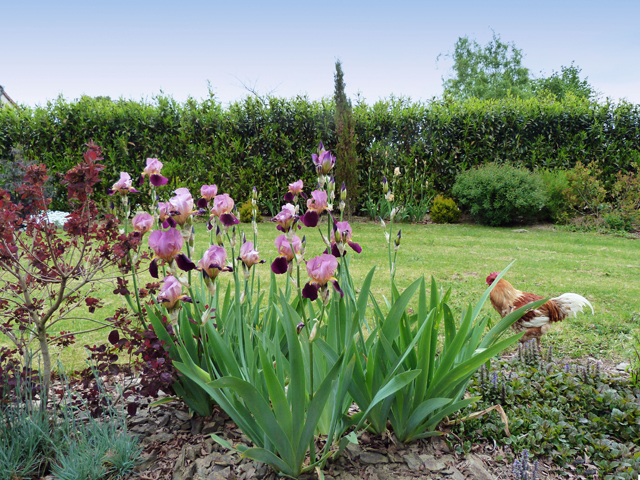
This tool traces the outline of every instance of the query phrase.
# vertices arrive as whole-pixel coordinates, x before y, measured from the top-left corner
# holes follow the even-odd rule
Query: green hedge
[[[262,207],[278,203],[288,183],[302,177],[308,187],[315,181],[307,164],[320,139],[332,150],[336,144],[333,104],[331,100],[311,101],[304,97],[285,99],[272,97],[265,100],[249,97],[224,108],[214,99],[179,103],[168,97],[157,97],[148,102],[84,97],[70,103],[61,98],[42,107],[17,109],[0,108],[0,158],[8,157],[13,146],[23,145],[25,157],[43,161],[55,172],[67,171],[80,157],[83,144],[91,138],[104,148],[108,179],[116,180],[120,171],[128,171],[134,176],[141,171],[147,157],[158,157],[166,166],[164,172],[175,186],[188,185],[195,193],[203,183],[216,183],[240,202],[247,199],[252,186],[257,186],[263,197]],[[605,184],[610,186],[616,172],[628,169],[631,162],[640,160],[640,106],[626,103],[591,103],[573,98],[559,102],[546,99],[456,102],[441,99],[422,104],[402,98],[392,98],[368,105],[360,101],[354,107],[359,159],[359,177],[363,192],[360,207],[370,198],[378,199],[381,194],[380,177],[393,175],[394,167],[400,166],[405,180],[427,179],[431,190],[450,192],[458,172],[486,162],[508,162],[527,167],[572,168],[578,160],[586,164],[595,159],[602,170]],[[404,195],[419,189],[398,184]],[[60,192],[59,205],[65,200]]]

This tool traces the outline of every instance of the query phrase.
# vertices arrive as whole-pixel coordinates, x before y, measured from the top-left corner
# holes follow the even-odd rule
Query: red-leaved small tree
[[[54,344],[66,345],[73,342],[76,335],[108,327],[108,323],[91,316],[103,303],[92,295],[99,283],[110,281],[118,274],[116,267],[127,261],[129,249],[136,247],[138,242],[137,234],[124,235],[120,233],[118,220],[111,214],[101,218],[92,197],[94,186],[100,181],[99,174],[105,167],[100,164],[102,149],[90,140],[82,162],[70,169],[62,179],[68,190],[69,203],[72,208],[62,230],[50,222],[47,215],[50,199],[45,196],[43,187],[47,179],[46,165],[32,165],[25,168],[24,184],[17,190],[23,202],[13,203],[7,190],[0,190],[0,329],[15,345],[26,360],[32,354],[40,354],[44,391],[50,386],[51,370],[50,346]],[[54,325],[63,320],[81,320],[90,320],[98,325],[84,331],[51,333]],[[89,315],[81,313],[80,306],[86,306]]]

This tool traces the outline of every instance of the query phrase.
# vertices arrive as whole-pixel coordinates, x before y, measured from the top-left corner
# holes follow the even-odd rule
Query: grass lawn
[[[553,344],[556,356],[579,357],[586,356],[617,361],[630,358],[632,354],[633,336],[640,333],[640,243],[634,240],[592,233],[569,232],[546,226],[527,227],[526,231],[510,228],[491,228],[465,224],[449,225],[395,224],[392,239],[398,228],[402,228],[402,242],[398,256],[396,280],[399,287],[404,288],[420,275],[433,276],[441,287],[452,288],[451,306],[458,315],[463,306],[477,301],[486,287],[485,278],[490,272],[501,270],[513,260],[517,260],[506,277],[516,288],[549,297],[572,291],[585,296],[594,305],[595,315],[590,312],[554,325],[542,341],[543,348]],[[382,295],[389,296],[389,282],[387,246],[381,224],[365,221],[353,221],[353,240],[364,248],[360,255],[352,254],[351,271],[357,287],[371,268],[378,265],[372,291],[382,305]],[[76,345],[56,352],[68,371],[83,367],[85,355],[83,345],[106,342],[108,329],[78,337]],[[256,266],[264,286],[269,283],[271,262],[277,253],[273,242],[277,234],[274,223],[264,222],[259,225],[259,251],[266,264]],[[96,318],[103,319],[112,315],[114,310],[124,303],[123,298],[112,294],[113,286],[103,285],[97,295],[105,300],[105,307],[96,311]],[[304,228],[299,235],[307,234],[307,259],[319,254],[325,249],[318,231]],[[197,223],[194,262],[208,246],[209,236],[203,223]],[[76,322],[72,325],[62,322],[57,325],[62,330],[91,328],[90,322]],[[484,310],[495,322],[499,318],[488,302]],[[241,225],[251,240],[252,234],[250,225]],[[224,284],[231,275],[223,274],[219,278]],[[284,284],[284,274],[277,280]]]

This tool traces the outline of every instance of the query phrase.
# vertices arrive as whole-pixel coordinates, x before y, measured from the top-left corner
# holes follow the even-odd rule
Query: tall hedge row
[[[314,181],[309,157],[321,139],[330,150],[336,147],[334,108],[332,100],[311,101],[304,97],[285,99],[273,97],[263,100],[252,96],[223,108],[215,99],[180,103],[166,97],[157,97],[148,102],[84,97],[70,103],[61,98],[42,107],[16,109],[0,108],[0,159],[9,156],[12,148],[21,145],[27,158],[43,161],[55,172],[67,171],[80,157],[83,144],[91,138],[104,149],[108,177],[116,181],[119,171],[127,171],[134,175],[143,169],[146,157],[157,157],[166,164],[163,173],[176,185],[188,185],[195,193],[203,183],[214,183],[240,201],[247,199],[254,184],[261,192],[265,209],[270,202],[277,203],[288,183],[302,177],[309,186]],[[591,103],[573,98],[561,102],[545,99],[454,102],[446,99],[422,103],[394,97],[369,105],[361,101],[354,106],[362,202],[380,195],[379,178],[399,167],[407,178],[427,179],[431,189],[447,192],[451,189],[457,172],[489,161],[510,162],[528,167],[571,168],[577,161],[598,163],[608,183],[618,171],[631,169],[632,162],[640,162],[640,106],[627,103]]]

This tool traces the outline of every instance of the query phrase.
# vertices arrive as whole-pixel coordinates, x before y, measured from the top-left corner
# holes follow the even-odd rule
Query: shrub
[[[634,231],[634,227],[630,218],[624,215],[619,211],[613,211],[615,212],[608,213],[603,216],[604,223],[606,224],[609,229],[616,231],[632,232]]]
[[[564,170],[552,170],[544,169],[538,172],[546,187],[547,195],[547,202],[543,210],[542,215],[547,219],[557,222],[566,220],[569,210],[565,196],[568,186],[567,172]]]
[[[239,208],[240,221],[243,223],[250,223],[253,218],[253,207],[250,199],[245,202]]]
[[[460,217],[460,211],[453,199],[444,197],[441,194],[435,197],[430,213],[431,220],[436,223],[454,223],[458,221]]]
[[[0,250],[0,330],[26,358],[32,341],[37,341],[42,362],[42,376],[45,390],[49,386],[51,374],[51,356],[49,347],[55,344],[66,346],[74,341],[74,333],[61,331],[56,335],[51,334],[53,325],[69,317],[75,321],[84,318],[104,326],[104,322],[97,321],[94,316],[78,317],[74,309],[81,305],[86,305],[90,314],[103,305],[102,300],[91,296],[93,286],[111,276],[111,268],[124,266],[130,249],[139,242],[139,237],[120,235],[118,220],[111,215],[100,220],[93,198],[94,186],[100,182],[100,173],[105,167],[98,162],[102,160],[100,147],[90,142],[83,161],[68,171],[62,182],[67,188],[70,203],[74,208],[67,218],[62,231],[46,220],[50,202],[44,187],[48,178],[46,166],[33,164],[26,168],[23,182],[17,191],[22,202],[17,204],[12,201],[10,192],[0,189],[0,233],[1,237]]]
[[[635,228],[640,228],[640,165],[636,163],[634,166],[636,173],[628,173],[623,175],[621,171],[616,174],[616,180],[612,188],[612,195],[614,202],[614,208],[617,213],[629,228],[627,231],[631,231]]]
[[[453,190],[453,194],[458,197],[459,203],[466,207],[474,218],[481,223],[492,226],[507,225],[519,220],[530,220],[540,213],[546,203],[547,197],[545,186],[541,178],[522,167],[518,168],[507,164],[497,164],[493,163],[463,172],[458,175]]]
[[[570,208],[574,214],[583,215],[592,215],[599,218],[603,212],[607,208],[605,201],[606,195],[606,191],[603,184],[599,179],[602,173],[595,162],[591,162],[586,166],[581,162],[577,162],[576,166],[567,172],[567,180],[568,184],[565,193],[565,198],[568,208]]]

